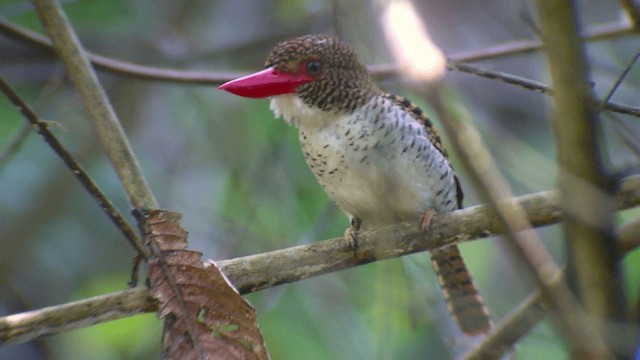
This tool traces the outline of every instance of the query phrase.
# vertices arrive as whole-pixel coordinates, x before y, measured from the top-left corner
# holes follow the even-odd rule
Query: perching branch
[[[244,257],[219,261],[219,266],[235,287],[244,294],[380,260],[402,256],[447,245],[458,244],[483,238],[500,233],[501,227],[495,215],[483,204],[433,218],[427,236],[420,232],[418,224],[400,224],[377,230],[359,233],[359,245],[362,250],[355,256],[342,237]],[[106,295],[110,302],[93,305],[91,313],[83,312],[83,303],[72,303],[0,318],[0,343],[29,341],[37,338],[120,318],[141,311],[154,311],[152,303],[146,297],[147,288],[137,288]],[[537,227],[558,223],[562,218],[561,204],[557,192],[548,191],[519,197],[515,199],[523,208],[533,226]],[[622,210],[640,205],[640,176],[632,176],[625,179],[616,197],[617,209]],[[114,311],[119,308],[113,304],[129,301],[127,307],[134,310],[129,313]],[[126,300],[136,292],[135,300]],[[19,340],[12,339],[16,333],[20,334]],[[86,299],[90,304],[93,299]]]

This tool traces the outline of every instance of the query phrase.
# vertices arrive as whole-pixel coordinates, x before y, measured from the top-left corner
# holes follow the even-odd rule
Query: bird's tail
[[[437,249],[430,252],[433,267],[436,273],[448,310],[459,326],[463,333],[471,336],[489,332],[493,324],[491,319],[490,314],[473,282],[472,278],[462,258],[459,250],[457,246],[448,246],[448,247]]]

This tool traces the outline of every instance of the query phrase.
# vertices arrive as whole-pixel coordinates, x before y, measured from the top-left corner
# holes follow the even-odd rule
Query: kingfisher
[[[421,109],[404,97],[384,92],[372,80],[367,69],[348,45],[335,36],[320,34],[302,36],[279,43],[268,55],[264,70],[225,83],[218,88],[240,96],[251,98],[270,98],[270,108],[276,118],[281,118],[298,129],[300,144],[306,163],[325,192],[350,217],[350,225],[345,232],[345,237],[356,251],[358,230],[373,229],[401,222],[420,222],[426,229],[433,214],[443,214],[462,208],[463,193],[459,182],[448,159],[448,154],[432,123]],[[463,333],[472,336],[488,333],[493,325],[490,316],[456,245],[430,250],[431,263],[436,273],[447,308]]]

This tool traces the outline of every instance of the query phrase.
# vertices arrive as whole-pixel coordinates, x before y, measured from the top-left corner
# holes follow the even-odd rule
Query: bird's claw
[[[350,226],[345,230],[344,234],[344,238],[352,252],[355,254],[359,246],[358,241],[358,232],[360,228],[361,221],[356,217],[352,217]]]
[[[429,228],[431,224],[432,219],[436,212],[434,209],[428,209],[421,215],[420,224],[420,228],[422,232],[426,232]]]

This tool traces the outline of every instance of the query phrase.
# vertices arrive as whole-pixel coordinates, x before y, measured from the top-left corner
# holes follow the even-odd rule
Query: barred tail
[[[471,336],[489,332],[493,324],[491,319],[490,314],[473,282],[472,278],[461,256],[457,246],[450,246],[443,248],[434,250],[430,253],[433,267],[436,273],[448,310],[459,326],[463,333]]]

